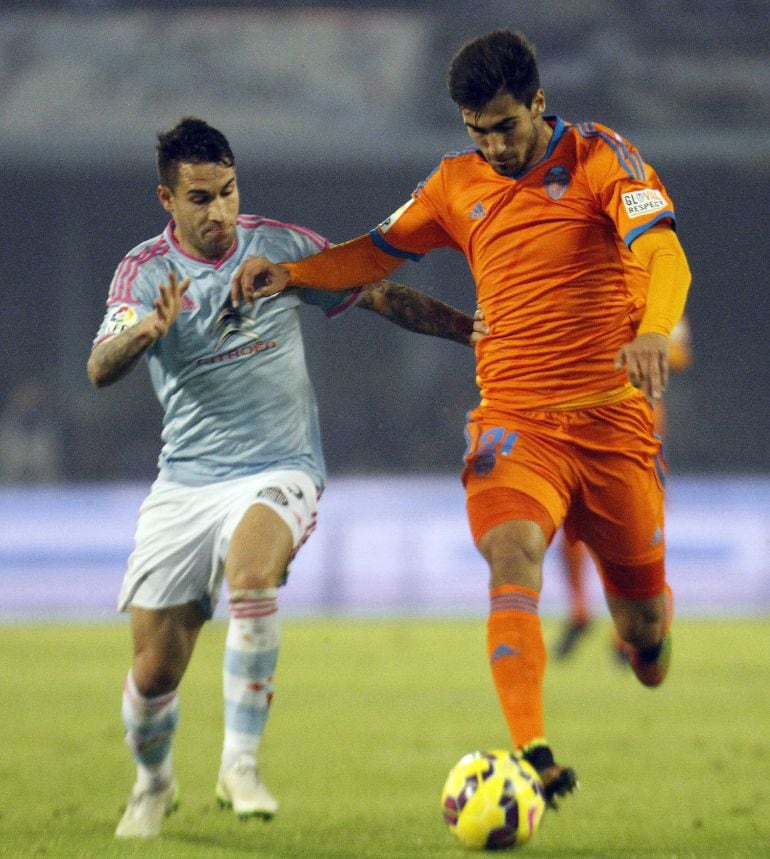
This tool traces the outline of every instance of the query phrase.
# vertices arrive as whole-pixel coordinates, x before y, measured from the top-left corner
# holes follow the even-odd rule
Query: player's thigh
[[[580,495],[570,512],[568,523],[570,534],[584,540],[600,560],[623,567],[641,567],[661,562],[664,554],[665,496],[662,464],[658,455],[635,457],[620,452],[616,454],[606,453],[588,459]]]
[[[567,446],[533,425],[532,419],[515,415],[506,427],[474,421],[469,422],[466,429],[468,441],[462,478],[465,486],[467,512],[474,541],[479,547],[486,533],[502,524],[523,519],[538,524],[548,544],[565,517],[574,487],[574,471]]]
[[[225,575],[231,590],[276,587],[281,580],[291,557],[294,543],[291,529],[275,510],[263,503],[256,503],[245,512],[235,529],[231,538],[225,564]]]
[[[224,571],[231,590],[275,587],[284,580],[289,562],[315,528],[318,499],[317,489],[308,475],[296,470],[284,470],[257,477],[250,502],[245,508],[233,512],[224,525],[223,536],[227,544]]]

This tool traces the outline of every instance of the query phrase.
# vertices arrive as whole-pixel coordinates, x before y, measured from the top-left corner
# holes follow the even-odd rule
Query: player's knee
[[[256,565],[242,564],[235,564],[230,567],[227,572],[228,585],[231,591],[238,590],[244,591],[261,590],[277,587],[282,581],[284,570],[272,569]]]
[[[144,698],[151,698],[170,693],[178,688],[184,672],[184,667],[177,664],[172,660],[159,660],[151,658],[148,654],[138,654],[134,662],[133,671],[134,681],[137,689]]]
[[[541,529],[534,523],[520,521],[501,524],[492,528],[479,541],[479,550],[489,565],[491,585],[514,584],[539,590],[541,583],[543,558],[546,546],[545,539]]]
[[[617,631],[622,640],[638,648],[644,648],[653,646],[659,643],[663,636],[664,630],[664,618],[663,607],[652,601],[642,601],[638,603],[629,605],[622,610],[614,613],[614,618]]]

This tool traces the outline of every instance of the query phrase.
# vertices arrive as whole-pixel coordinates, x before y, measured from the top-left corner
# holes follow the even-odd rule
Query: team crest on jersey
[[[667,202],[659,190],[650,188],[626,193],[622,195],[624,205],[629,218],[636,218],[657,211],[666,207]]]
[[[112,310],[107,319],[106,334],[114,335],[118,334],[139,322],[135,308],[127,304],[122,304]]]
[[[496,463],[496,456],[493,450],[488,450],[478,455],[473,462],[473,467],[476,474],[482,477],[486,476],[494,470]]]
[[[544,186],[547,193],[552,200],[559,200],[567,191],[570,179],[570,175],[567,169],[560,164],[549,169],[545,175],[544,180]]]
[[[220,349],[229,338],[235,336],[241,336],[259,342],[259,336],[256,329],[256,320],[249,317],[241,315],[240,308],[232,307],[229,296],[213,323],[211,331],[217,338],[215,349]]]

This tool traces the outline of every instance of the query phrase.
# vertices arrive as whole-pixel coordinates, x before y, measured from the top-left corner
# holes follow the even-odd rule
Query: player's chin
[[[219,259],[227,253],[232,245],[232,236],[228,233],[216,231],[218,232],[215,234],[208,233],[204,242],[205,257],[209,259]]]
[[[520,166],[518,162],[514,163],[509,160],[505,161],[491,161],[489,162],[495,172],[502,176],[513,179],[520,170]]]

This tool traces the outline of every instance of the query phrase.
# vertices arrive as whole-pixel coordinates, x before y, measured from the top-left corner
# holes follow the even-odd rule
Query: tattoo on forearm
[[[93,380],[97,380],[100,387],[107,386],[124,377],[132,370],[146,350],[153,344],[152,338],[133,329],[129,329],[95,347],[89,359],[89,374]]]
[[[358,305],[372,311],[413,332],[449,339],[465,345],[469,344],[473,328],[473,320],[470,316],[447,304],[415,289],[392,281],[381,281],[366,287]]]

